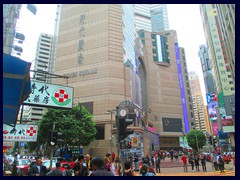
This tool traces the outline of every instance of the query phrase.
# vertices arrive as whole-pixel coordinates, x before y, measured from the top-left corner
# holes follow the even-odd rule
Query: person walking
[[[17,172],[17,167],[19,163],[18,160],[17,156],[19,155],[17,154],[15,154],[14,157],[13,163],[11,164],[12,168],[12,176],[17,176],[18,175]]]
[[[224,162],[223,158],[220,151],[219,153],[218,151],[217,161],[219,169],[221,173],[225,173],[224,168]]]
[[[99,157],[94,157],[91,162],[92,162],[92,167],[93,171],[92,172],[89,176],[114,176],[114,174],[110,171],[108,171],[105,167],[105,163],[103,159]]]
[[[161,162],[161,158],[160,155],[159,157],[157,153],[155,156],[156,172],[156,173],[160,173],[161,172],[160,167]]]
[[[194,157],[194,160],[196,171],[200,171],[199,166],[199,161],[200,159],[198,153],[196,153]]]
[[[218,171],[219,170],[217,162],[217,157],[215,152],[212,152],[211,156],[211,160],[215,169],[215,171]]]
[[[202,153],[200,158],[203,171],[204,172],[208,171],[206,169],[206,156],[203,154]]]
[[[133,162],[134,160],[135,171],[139,171],[139,159],[135,151],[134,155],[134,159]]]
[[[181,159],[183,162],[183,166],[184,172],[188,172],[187,161],[187,157],[184,153],[181,158]]]
[[[193,172],[194,170],[194,155],[192,153],[189,158],[189,163],[191,164],[192,170]]]

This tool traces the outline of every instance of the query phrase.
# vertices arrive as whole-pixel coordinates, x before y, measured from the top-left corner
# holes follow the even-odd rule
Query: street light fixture
[[[113,110],[108,110],[104,113],[109,115],[110,113],[111,117],[111,133],[110,133],[111,135],[110,139],[111,143],[111,155],[112,153],[112,143],[113,145],[112,140],[112,131],[113,125],[112,118],[112,114],[113,114],[117,111]]]

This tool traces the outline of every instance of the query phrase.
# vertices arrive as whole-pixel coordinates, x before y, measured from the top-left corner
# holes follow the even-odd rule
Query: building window
[[[93,102],[86,102],[84,103],[79,103],[79,106],[84,106],[92,115],[93,113]]]
[[[189,107],[190,105],[190,109],[192,109],[192,105],[190,103]]]
[[[105,130],[104,129],[104,125],[96,125],[96,128],[97,132],[95,138],[97,140],[103,140],[104,138]]]

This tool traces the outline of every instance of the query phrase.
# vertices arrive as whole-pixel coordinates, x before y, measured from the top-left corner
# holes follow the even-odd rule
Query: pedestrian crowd
[[[216,152],[211,153],[210,159],[206,154],[200,153],[188,153],[188,154],[171,150],[169,153],[164,152],[162,151],[156,152],[149,156],[148,154],[143,157],[139,157],[135,152],[133,156],[129,155],[127,161],[123,163],[114,153],[112,154],[108,153],[103,157],[92,157],[88,154],[85,156],[81,154],[75,161],[76,162],[71,162],[66,166],[64,170],[60,168],[61,166],[60,161],[54,162],[56,164],[54,169],[43,166],[41,157],[36,159],[36,163],[29,168],[28,176],[154,176],[158,173],[161,173],[161,161],[165,161],[166,155],[173,162],[175,158],[175,162],[182,162],[183,166],[183,171],[188,173],[188,165],[190,164],[191,171],[200,171],[207,172],[206,164],[207,160],[211,162],[213,168],[217,171],[224,173],[224,163],[223,158],[220,152],[214,153]],[[16,175],[16,168],[13,168],[13,174],[11,175]],[[235,158],[234,160],[234,166],[235,164]]]

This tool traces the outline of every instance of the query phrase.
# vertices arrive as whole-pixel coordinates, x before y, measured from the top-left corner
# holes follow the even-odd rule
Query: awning
[[[17,118],[20,106],[28,97],[30,93],[31,89],[30,76],[30,71],[31,63],[22,60],[18,58],[4,53],[3,56],[3,123],[6,124],[11,125],[15,125],[16,123]]]

